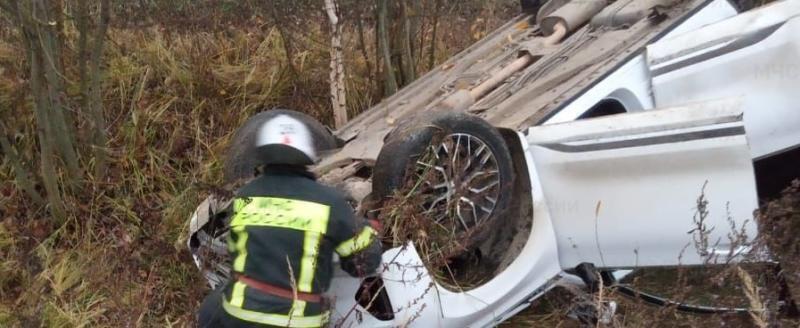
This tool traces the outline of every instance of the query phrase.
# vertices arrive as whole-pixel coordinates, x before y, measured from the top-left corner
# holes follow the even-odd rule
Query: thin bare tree
[[[372,67],[371,60],[367,49],[366,42],[364,23],[363,10],[360,10],[356,22],[357,26],[358,42],[358,46],[364,61],[366,67],[367,75],[371,85],[376,78],[375,75],[376,74]]]
[[[430,46],[428,54],[428,64],[427,69],[433,69],[435,62],[435,56],[437,37],[437,32],[442,4],[441,0],[435,0],[433,17],[431,38],[430,42]]]
[[[103,112],[103,102],[101,90],[101,58],[110,17],[110,9],[111,5],[109,0],[101,0],[98,5],[99,15],[94,29],[90,28],[89,23],[91,12],[86,0],[78,0],[78,12],[76,16],[76,24],[79,34],[79,69],[81,100],[81,107],[89,116],[90,133],[89,140],[92,146],[95,163],[95,179],[101,180],[106,173],[106,146],[107,140],[105,119]],[[91,36],[92,43],[88,42]]]
[[[390,49],[389,34],[387,29],[388,9],[388,0],[378,0],[377,13],[377,38],[379,42],[379,46],[382,56],[385,79],[384,84],[385,92],[384,96],[388,96],[396,93],[398,88],[397,81],[392,63],[391,48]]]
[[[64,201],[66,193],[79,191],[83,185],[85,169],[81,167],[80,140],[75,132],[77,118],[86,117],[90,131],[86,137],[91,145],[93,158],[84,158],[83,164],[95,163],[97,172],[104,172],[106,137],[101,94],[101,57],[111,9],[110,0],[89,2],[80,0],[74,8],[67,6],[63,0],[0,0],[0,12],[9,18],[19,33],[25,52],[25,57],[29,70],[29,84],[36,122],[41,184],[44,188],[51,215],[60,223],[67,219],[67,209]],[[76,81],[68,77],[68,71],[65,67],[70,49],[66,45],[65,20],[74,19],[79,34],[78,49],[78,83],[81,97],[79,102],[71,101],[67,86]],[[35,202],[42,200],[23,166],[15,165],[18,184]],[[14,151],[5,136],[8,129],[3,126],[0,144],[4,151],[15,157],[15,162],[26,162]],[[96,23],[90,28],[93,7],[97,9]]]
[[[341,128],[348,120],[346,103],[345,76],[342,47],[342,24],[340,24],[337,12],[337,6],[334,0],[325,0],[325,10],[329,19],[331,30],[330,63],[330,93],[333,109],[335,128]]]
[[[30,198],[38,205],[45,205],[46,203],[39,192],[36,189],[34,185],[34,180],[32,180],[31,175],[21,159],[16,148],[10,143],[6,136],[9,132],[5,122],[0,121],[0,149],[2,153],[7,159],[14,170],[15,180],[18,186],[27,193]]]
[[[401,2],[402,36],[401,43],[402,55],[402,66],[403,84],[406,85],[416,79],[416,60],[414,56],[413,43],[416,31],[416,24],[412,21],[417,19],[411,17],[417,15],[417,13],[413,12],[407,1]]]

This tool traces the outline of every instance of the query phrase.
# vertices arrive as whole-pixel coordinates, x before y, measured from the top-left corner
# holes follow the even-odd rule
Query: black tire
[[[261,112],[249,118],[237,131],[231,141],[226,156],[224,166],[224,182],[228,184],[251,178],[254,174],[258,161],[255,155],[254,146],[254,138],[259,127],[266,121],[278,115],[287,115],[297,119],[304,123],[309,129],[313,137],[315,146],[317,153],[333,149],[338,148],[338,144],[335,138],[326,127],[310,116],[300,112],[283,109],[274,109]]]
[[[497,184],[486,191],[492,193],[491,197],[496,197],[490,213],[485,211],[479,213],[489,213],[486,218],[480,220],[474,203],[471,208],[473,215],[470,216],[481,228],[469,232],[468,244],[473,246],[484,240],[493,230],[491,226],[497,224],[497,219],[509,210],[513,195],[506,191],[513,190],[514,170],[510,152],[498,130],[480,118],[462,113],[439,113],[404,122],[391,132],[379,154],[373,172],[373,198],[381,204],[388,200],[398,191],[410,188],[409,181],[413,182],[405,177],[418,169],[420,157],[434,151],[433,144],[441,142],[437,151],[446,150],[448,144],[453,148],[464,147],[461,140],[473,143],[477,149],[480,144],[485,145],[491,155],[490,160],[482,161],[486,163],[496,162],[496,174],[486,173],[481,178],[473,172],[482,168],[478,167],[481,161],[468,160],[456,170],[454,163],[452,168],[445,168],[453,173],[448,181],[459,181],[458,186],[447,188],[448,195],[452,189],[456,189],[455,194],[459,200],[461,195],[476,197],[490,197],[485,194],[480,196],[481,192],[473,192],[469,184],[473,181],[477,183]],[[453,171],[462,171],[464,175],[468,174],[473,177],[464,183]],[[463,154],[471,152],[467,150],[454,152],[457,160],[458,154],[462,154],[461,161],[465,161]],[[484,151],[474,153],[485,158]],[[438,156],[429,158],[434,161],[440,160]],[[489,181],[496,178],[497,182]],[[484,182],[479,181],[485,177]]]

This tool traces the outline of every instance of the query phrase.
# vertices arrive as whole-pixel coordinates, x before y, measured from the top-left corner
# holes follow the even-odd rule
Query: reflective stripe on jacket
[[[338,191],[320,184],[305,175],[271,171],[253,180],[239,190],[233,203],[233,216],[230,223],[231,231],[228,246],[233,262],[233,271],[263,282],[287,289],[310,294],[322,294],[328,289],[332,276],[332,260],[334,251],[340,255],[343,269],[353,275],[362,275],[374,272],[380,262],[381,249],[374,230],[362,220],[356,219],[350,206]],[[267,294],[237,281],[233,281],[225,287],[223,307],[228,314],[246,321],[284,327],[318,327],[324,325],[328,315],[321,304]]]

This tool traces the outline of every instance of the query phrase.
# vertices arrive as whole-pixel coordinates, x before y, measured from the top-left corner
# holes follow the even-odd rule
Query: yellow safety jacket
[[[262,175],[241,188],[233,201],[228,246],[233,263],[232,268],[235,273],[271,285],[307,294],[322,294],[328,289],[332,276],[332,261],[334,252],[340,256],[342,269],[355,276],[368,274],[375,271],[380,262],[381,249],[375,230],[363,221],[354,217],[352,208],[338,191],[320,184],[307,175],[273,171]],[[328,321],[328,313],[323,304],[278,296],[264,292],[235,278],[224,289],[223,309],[230,315],[248,322],[283,327],[320,327]]]

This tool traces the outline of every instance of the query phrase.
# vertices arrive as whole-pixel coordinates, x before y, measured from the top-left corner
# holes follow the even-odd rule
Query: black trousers
[[[230,315],[222,308],[222,288],[219,288],[211,292],[203,301],[198,312],[198,327],[203,328],[272,328],[270,327],[279,328],[281,327],[258,324],[241,320]]]

